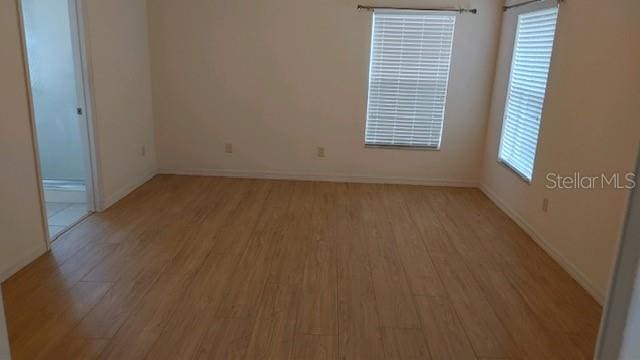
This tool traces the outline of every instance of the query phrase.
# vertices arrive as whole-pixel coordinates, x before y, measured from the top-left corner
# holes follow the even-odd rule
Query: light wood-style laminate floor
[[[206,177],[158,176],[102,214],[95,214],[56,241],[52,250],[3,284],[7,318],[14,359],[420,359],[591,359],[601,310],[595,301],[479,190],[411,186],[254,180]]]

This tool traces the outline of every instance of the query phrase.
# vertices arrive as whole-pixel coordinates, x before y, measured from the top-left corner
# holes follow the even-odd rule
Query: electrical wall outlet
[[[549,199],[548,198],[544,198],[542,204],[542,211],[546,213],[547,212],[548,212],[549,203]]]
[[[225,146],[225,153],[230,154],[234,153],[233,152],[233,144],[231,143],[226,143]]]
[[[325,158],[325,148],[323,147],[318,147],[317,150],[317,157],[320,158]]]

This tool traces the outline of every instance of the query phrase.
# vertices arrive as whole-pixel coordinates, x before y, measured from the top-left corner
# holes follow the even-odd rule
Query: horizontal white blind
[[[439,148],[441,139],[449,73],[455,20],[455,14],[437,14],[426,12],[399,12],[378,12],[374,14],[372,38],[368,104],[365,141],[366,145],[382,145],[416,147]]]
[[[539,129],[544,101],[555,33],[558,8],[555,7],[519,15],[505,114],[503,126],[499,158],[528,180],[532,178],[538,140]]]

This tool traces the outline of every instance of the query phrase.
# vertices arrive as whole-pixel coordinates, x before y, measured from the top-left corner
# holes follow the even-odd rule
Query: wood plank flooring
[[[95,214],[56,241],[51,251],[2,284],[13,359],[519,359],[592,359],[601,310],[598,304],[479,190],[410,186],[255,180],[204,177],[158,176],[102,214]]]

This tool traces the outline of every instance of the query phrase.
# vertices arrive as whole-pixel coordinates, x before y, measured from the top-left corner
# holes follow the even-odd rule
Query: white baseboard
[[[136,189],[154,177],[157,174],[154,172],[150,172],[152,173],[147,174],[124,186],[119,190],[114,193],[103,198],[100,204],[98,204],[97,211],[103,211],[107,209]]]
[[[480,187],[481,191],[515,222],[547,253],[575,280],[601,305],[603,305],[605,296],[599,291],[583,273],[556,249],[539,233],[519,214],[498,197],[496,194],[483,184]]]
[[[165,168],[158,171],[159,174],[189,175],[208,176],[216,176],[238,178],[286,180],[333,182],[362,183],[397,184],[432,186],[463,187],[478,187],[478,183],[475,181],[451,180],[443,179],[430,179],[403,177],[384,176],[378,177],[366,175],[348,174],[328,174],[304,173],[281,171],[263,171],[212,169],[177,169]]]
[[[39,241],[43,243],[26,252],[26,254],[19,258],[11,265],[5,269],[0,269],[0,283],[1,283],[8,279],[23,268],[28,265],[34,261],[39,257],[47,252],[47,248],[45,242]]]

